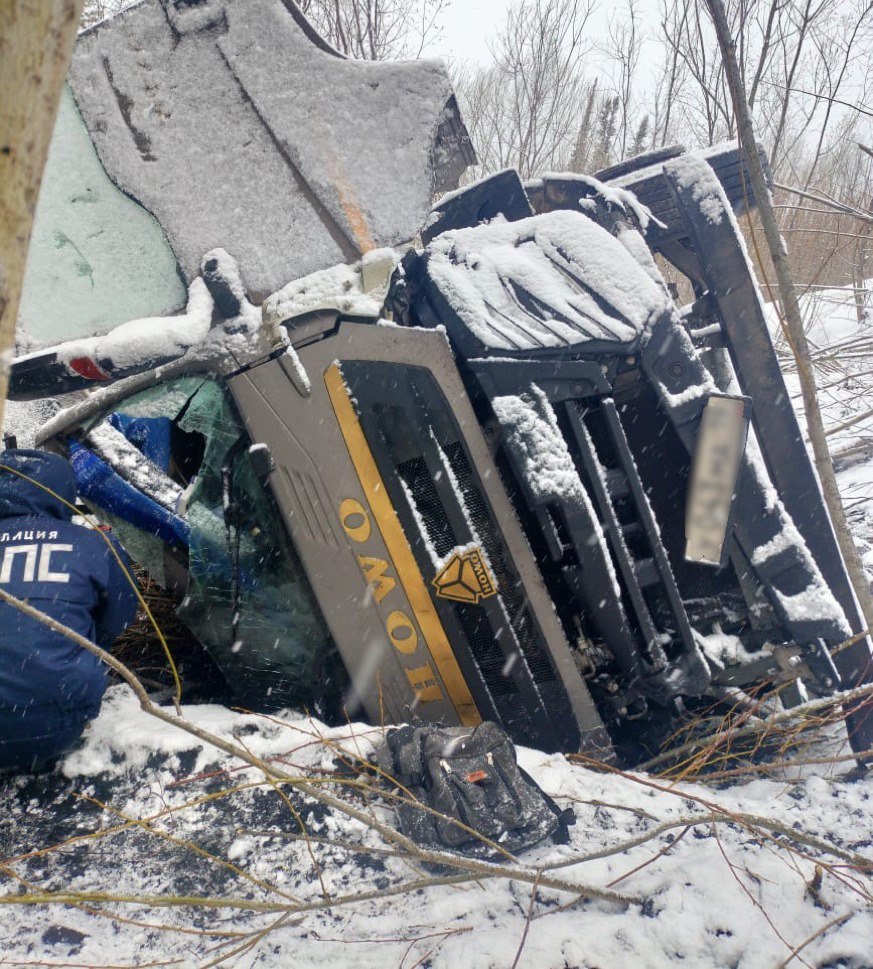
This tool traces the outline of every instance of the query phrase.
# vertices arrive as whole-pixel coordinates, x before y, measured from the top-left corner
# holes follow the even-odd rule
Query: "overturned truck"
[[[755,206],[741,155],[731,144],[699,154],[672,148],[591,177],[555,174],[524,183],[512,170],[430,200],[456,183],[474,157],[444,72],[435,64],[378,65],[346,62],[322,42],[290,0],[146,1],[81,36],[70,76],[72,96],[104,170],[116,188],[159,219],[188,290],[185,313],[132,322],[22,357],[13,366],[11,397],[80,395],[40,431],[39,443],[71,455],[83,498],[118,534],[137,563],[178,602],[178,614],[211,655],[242,704],[260,709],[314,703],[332,691],[349,712],[378,722],[501,723],[518,743],[631,760],[652,749],[680,718],[763,683],[783,683],[782,702],[854,686],[870,677],[869,639],[830,653],[864,628],[768,334],[763,306],[734,216]],[[873,747],[873,724],[856,712],[848,721],[856,750]],[[680,309],[658,266],[689,282],[693,301]]]

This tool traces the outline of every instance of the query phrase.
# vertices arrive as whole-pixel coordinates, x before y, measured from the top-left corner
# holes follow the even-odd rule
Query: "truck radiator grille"
[[[356,404],[364,432],[429,589],[442,564],[457,548],[477,544],[484,553],[496,584],[496,593],[473,604],[432,596],[483,717],[497,717],[517,741],[565,749],[579,742],[568,698],[553,668],[542,633],[532,615],[523,584],[518,578],[447,401],[429,374],[416,368],[392,369],[384,382],[374,376],[380,365],[369,363],[366,379],[351,362],[343,364],[343,373]]]
[[[456,535],[448,520],[445,508],[437,491],[436,485],[423,457],[417,457],[398,464],[396,470],[408,489],[409,496],[425,529],[428,540],[437,556],[446,557],[462,542]],[[518,695],[518,691],[513,681],[503,673],[506,661],[490,623],[486,622],[479,607],[453,603],[452,607],[456,618],[468,642],[478,668],[493,698],[504,700]],[[482,538],[482,531],[477,527],[477,532]],[[499,588],[504,591],[498,577]]]
[[[504,603],[525,658],[536,682],[540,684],[554,681],[555,676],[541,640],[535,631],[523,587],[509,569],[498,534],[463,449],[458,442],[445,449],[460,487],[470,518],[488,556]]]

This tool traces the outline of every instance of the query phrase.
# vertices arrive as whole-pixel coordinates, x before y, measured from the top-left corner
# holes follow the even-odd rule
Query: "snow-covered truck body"
[[[870,643],[863,637],[831,659],[830,652],[863,627],[764,320],[763,308],[733,213],[754,204],[738,152],[729,147],[702,155],[668,152],[595,178],[555,175],[524,184],[511,170],[447,196],[412,230],[369,221],[369,208],[327,207],[330,225],[352,227],[361,261],[319,270],[280,287],[282,251],[261,262],[244,234],[231,240],[240,273],[213,225],[193,242],[194,227],[168,216],[165,228],[190,287],[187,315],[135,325],[23,358],[13,369],[13,395],[23,398],[108,384],[57,416],[40,432],[43,443],[71,452],[83,495],[116,527],[135,559],[180,600],[179,613],[214,658],[246,706],[313,701],[342,668],[346,705],[378,721],[424,720],[452,724],[496,720],[519,742],[610,757],[615,745],[652,748],[675,714],[762,682],[802,678],[822,693],[869,677]],[[216,42],[238,81],[256,89],[236,3],[206,3],[180,44]],[[154,172],[116,148],[109,122],[86,104],[82,111],[108,172],[147,207]],[[430,149],[431,184],[446,166],[446,130],[460,154],[468,150],[455,108],[419,138],[442,143],[438,166]],[[679,310],[653,256],[669,261],[692,285],[695,302]],[[173,27],[172,6],[148,1],[132,11],[150,31]],[[91,65],[122,57],[125,40],[88,40],[81,56]],[[856,749],[869,749],[871,726],[849,720]],[[246,16],[289,11],[293,5],[257,0]],[[422,244],[398,247],[398,232],[417,230]],[[403,218],[414,219],[420,198],[407,192]],[[115,98],[130,140],[130,104]],[[224,246],[195,263],[195,247]],[[281,119],[282,88],[267,98]],[[272,282],[251,285],[252,270]]]

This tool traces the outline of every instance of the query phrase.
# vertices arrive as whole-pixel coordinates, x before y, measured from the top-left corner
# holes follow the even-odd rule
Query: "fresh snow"
[[[676,160],[666,162],[664,166],[665,171],[673,175],[679,188],[691,190],[692,197],[710,223],[716,225],[722,222],[726,211],[730,212],[730,206],[724,205],[724,191],[714,171],[701,154],[689,153]]]
[[[509,223],[501,222],[445,232],[428,245],[428,273],[469,330],[486,347],[496,350],[521,350],[581,344],[593,341],[630,343],[673,307],[668,294],[639,264],[627,262],[627,250],[620,241],[583,214],[566,211],[557,211]],[[515,292],[522,289],[539,308],[538,319],[520,310]]]
[[[150,318],[126,322],[104,335],[71,341],[53,348],[59,361],[69,365],[71,360],[86,358],[96,362],[109,361],[110,365],[121,369],[137,365],[140,361],[170,359],[181,356],[193,347],[204,341],[211,327],[213,307],[213,300],[202,278],[196,277],[190,285],[185,315]]]
[[[763,565],[793,542],[795,557],[802,559],[807,574],[812,575],[812,582],[803,592],[792,596],[779,595],[779,602],[788,618],[796,622],[818,619],[831,620],[847,638],[852,633],[842,609],[829,589],[819,568],[802,537],[791,520],[771,480],[755,429],[750,425],[746,441],[745,461],[755,477],[763,495],[766,511],[777,515],[782,524],[774,537],[752,553],[755,565]],[[741,393],[740,388],[732,371],[725,389],[730,393]]]
[[[311,392],[311,380],[296,350],[290,344],[286,346],[283,357],[290,363],[296,384],[303,393],[308,394]]]
[[[13,401],[7,400],[5,404],[2,428],[3,435],[12,435],[16,440],[19,447],[31,448],[35,446],[35,438],[40,430],[62,407],[62,403],[55,399],[31,401]]]
[[[177,511],[183,489],[176,483],[159,467],[151,461],[119,431],[105,420],[89,431],[86,437],[87,442],[94,452],[136,488],[152,498],[159,504],[170,511]]]
[[[694,635],[695,642],[707,659],[713,661],[721,668],[755,661],[761,659],[761,654],[747,651],[739,637],[722,631],[718,623],[714,623],[714,632],[707,635],[702,634],[695,630]]]
[[[692,384],[683,391],[679,393],[671,393],[662,384],[661,389],[662,395],[672,407],[677,408],[681,406],[697,400],[714,392],[716,388],[714,384],[710,379],[704,382]]]
[[[32,414],[44,411],[46,402],[24,403],[15,408],[15,428],[22,422],[29,433],[23,440],[41,443],[74,421],[96,412],[101,402],[109,404],[172,376],[200,372],[225,372],[255,360],[276,348],[276,341],[283,339],[272,327],[262,324],[262,311],[243,298],[238,317],[212,324],[213,300],[201,277],[191,283],[186,315],[130,321],[104,335],[62,344],[54,349],[59,359],[66,362],[85,356],[112,367],[135,367],[158,363],[139,373],[89,391],[67,395],[63,409],[54,409],[41,427],[34,428]],[[293,347],[287,346],[285,351],[303,389],[308,385],[308,378]]]
[[[633,219],[641,231],[645,233],[654,217],[648,207],[640,203],[636,195],[619,184],[603,182],[592,176],[573,173],[545,173],[527,184],[536,186],[551,179],[559,180],[563,183],[577,182],[583,190],[586,197],[594,193],[609,208],[617,210]],[[655,220],[659,226],[664,227],[660,220]]]
[[[582,506],[593,525],[596,539],[602,551],[602,558],[608,570],[616,598],[621,599],[621,591],[606,538],[590,497],[579,475],[564,438],[559,429],[553,408],[541,389],[532,384],[529,398],[511,395],[494,398],[491,403],[496,416],[508,439],[525,461],[525,478],[535,497],[544,500],[554,499],[575,502]]]
[[[635,169],[627,174],[609,179],[608,183],[611,188],[616,188],[639,183],[645,180],[661,176],[664,172],[665,167],[676,158]],[[692,155],[697,159],[707,161],[710,157],[722,155],[728,150],[735,151],[737,147],[737,141],[734,139],[720,142],[711,146],[683,152],[683,158]]]
[[[869,967],[873,914],[862,896],[870,877],[830,866],[844,860],[807,845],[789,854],[782,836],[772,839],[726,817],[713,825],[711,812],[746,812],[835,845],[835,850],[870,858],[873,780],[835,776],[836,768],[785,770],[774,780],[752,778],[715,789],[689,783],[652,785],[645,774],[621,776],[573,765],[563,757],[519,747],[519,762],[562,807],[572,807],[577,819],[568,845],[542,844],[519,859],[531,870],[559,864],[550,874],[584,886],[607,887],[638,900],[628,905],[580,901],[571,894],[493,878],[421,889],[295,915],[276,927],[277,914],[98,902],[46,906],[4,905],[0,940],[5,964],[150,965],[203,966],[249,940],[251,947],[230,957],[225,965],[247,969],[301,965],[383,969],[387,966],[484,969],[560,967],[685,966],[773,969],[816,932],[795,965]],[[289,788],[283,801],[256,771],[142,712],[128,687],[110,687],[102,712],[56,776],[0,782],[0,854],[9,873],[0,888],[3,895],[40,890],[158,896],[179,895],[299,904],[393,888],[404,883],[445,874],[378,852],[389,847],[375,832]],[[326,789],[391,826],[394,812],[380,797],[364,800],[331,771],[338,756],[353,763],[372,754],[382,730],[355,723],[334,730],[297,713],[264,718],[212,706],[182,708],[192,723],[237,743],[302,778],[333,776]],[[212,937],[204,932],[248,932],[248,939]],[[649,834],[652,839],[614,854],[605,853]],[[310,842],[300,839],[299,820],[305,823]],[[843,752],[837,736],[828,750]],[[39,857],[32,851],[62,845]],[[355,853],[356,844],[377,853]]]
[[[565,440],[559,431],[554,413],[544,393],[533,384],[530,392],[534,399],[511,395],[493,398],[492,407],[509,441],[525,459],[525,480],[537,499],[560,499],[578,502],[586,506],[595,522],[597,517],[574,463]]]
[[[439,573],[454,555],[462,555],[473,550],[479,553],[493,577],[496,572],[489,557],[486,544],[481,538],[470,513],[463,490],[448,456],[430,428],[431,438],[439,456],[443,471],[437,473],[437,481],[440,475],[444,475],[456,497],[457,503],[471,537],[470,541],[454,547],[443,555],[439,555],[432,542],[426,525],[410,488],[402,478],[399,479],[417,525],[418,532],[424,541],[426,550],[433,566],[435,573]]]
[[[840,627],[841,631],[847,638],[851,636],[852,631],[846,620],[843,612],[830,592],[808,552],[806,553],[808,564],[815,568],[814,580],[802,591],[793,595],[787,595],[777,592],[775,593],[780,605],[789,619],[796,622],[829,620]]]
[[[280,0],[201,0],[197,4],[146,0],[79,37],[70,72],[71,88],[106,172],[119,188],[152,213],[163,227],[187,282],[196,277],[203,253],[220,244],[237,257],[250,294],[261,300],[291,279],[413,239],[428,214],[434,192],[454,187],[472,153],[453,99],[448,73],[441,61],[372,62],[343,58],[305,34],[297,8]]]
[[[822,363],[815,367],[816,382],[830,449],[834,459],[850,522],[856,537],[864,543],[868,566],[873,566],[873,467],[873,420],[869,376],[869,356],[866,349],[872,333],[873,317],[868,315],[867,322],[859,324],[855,290],[851,287],[810,289],[800,299],[804,324],[813,353]],[[767,304],[768,318],[775,345],[785,374],[788,393],[800,416],[801,428],[806,431],[800,387],[793,357],[782,334],[775,306]],[[858,298],[869,301],[873,280],[868,280]]]
[[[431,539],[425,522],[419,510],[413,493],[403,478],[398,476],[398,480],[403,491],[416,524],[416,537],[422,540],[436,574],[445,563],[445,559],[439,555]]]
[[[517,174],[517,170],[512,168],[503,168],[496,172],[488,173],[441,194],[435,207],[436,211],[432,212],[428,218],[427,224],[431,225],[439,216],[439,210],[445,208],[448,203],[452,202],[457,198],[491,181],[496,180],[508,172],[513,172]]]
[[[681,189],[690,190],[693,197],[713,223],[719,223],[724,217],[732,224],[743,256],[753,277],[754,272],[742,234],[718,178],[701,153],[689,153],[664,164],[664,170],[675,179]],[[796,547],[797,553],[804,561],[812,580],[808,588],[799,594],[779,597],[779,601],[789,619],[798,622],[814,618],[831,620],[846,637],[852,634],[843,611],[828,588],[805,543],[801,541]],[[757,560],[759,565],[769,559],[768,545],[774,549],[792,533],[789,516],[771,481],[754,429],[750,428],[746,445],[745,458],[763,492],[767,511],[775,512],[783,523],[777,535],[765,548],[764,557]],[[698,393],[693,386],[681,395],[670,395],[663,386],[661,391],[671,397],[674,404],[685,403],[685,394],[690,394],[692,400]],[[772,314],[772,307],[765,309],[759,293],[755,293],[763,315]],[[741,391],[732,375],[730,385],[722,388],[730,392]],[[707,377],[706,386],[715,389],[712,380]],[[682,339],[690,342],[690,337],[683,331]]]
[[[341,264],[321,270],[287,284],[265,300],[263,307],[264,318],[279,323],[308,313],[325,310],[332,310],[347,315],[379,318],[386,297],[391,273],[399,260],[399,254],[393,250],[383,248],[370,253],[361,261],[352,265]],[[369,272],[369,266],[378,266],[382,271],[374,273]]]
[[[756,548],[752,555],[752,565],[759,565],[780,554],[803,543],[802,537],[793,522],[786,522],[779,533],[767,543]]]

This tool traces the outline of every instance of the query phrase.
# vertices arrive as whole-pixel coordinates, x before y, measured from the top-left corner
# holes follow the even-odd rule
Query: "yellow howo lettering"
[[[418,704],[442,700],[445,696],[430,662],[415,666],[406,666],[407,658],[412,658],[418,649],[420,640],[419,633],[411,617],[401,609],[393,609],[384,621],[387,635],[397,653],[412,688],[415,692]],[[377,603],[381,604],[397,587],[397,578],[390,573],[390,565],[387,560],[359,553],[356,557],[363,576]],[[367,543],[372,534],[372,525],[369,512],[360,501],[349,498],[341,502],[339,509],[340,520],[345,533],[352,542],[359,546]]]

